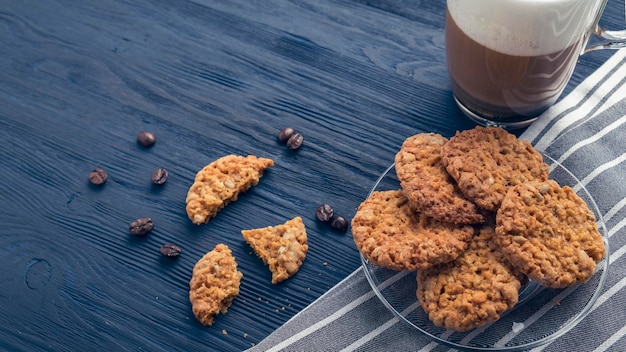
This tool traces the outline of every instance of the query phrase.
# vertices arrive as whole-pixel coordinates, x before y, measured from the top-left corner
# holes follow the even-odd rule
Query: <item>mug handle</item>
[[[603,39],[607,40],[607,42],[592,46],[586,49],[585,52],[596,50],[605,49],[617,49],[626,48],[626,30],[616,31],[607,30],[599,26],[598,26],[594,34],[599,37]]]
[[[599,38],[603,39],[605,41],[598,44],[590,45],[584,50],[584,54],[585,53],[596,50],[609,49],[619,49],[626,48],[626,30],[621,30],[615,31],[606,29],[597,24],[602,13],[604,8],[600,12],[598,17],[596,21],[595,29],[592,33]],[[605,2],[603,7],[606,6],[606,2]]]

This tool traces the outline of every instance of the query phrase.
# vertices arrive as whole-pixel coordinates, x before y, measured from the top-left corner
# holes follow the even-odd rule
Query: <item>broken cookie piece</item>
[[[296,217],[283,224],[256,229],[242,230],[241,232],[245,240],[269,268],[272,274],[272,283],[276,284],[291,277],[298,271],[304,260],[308,249],[306,229],[302,221],[301,217]]]
[[[239,293],[240,282],[243,275],[237,268],[237,264],[230,249],[224,244],[218,244],[213,250],[205,254],[194,266],[190,283],[189,297],[192,307],[193,314],[204,325],[212,325],[215,316],[219,313],[225,314],[233,301]]]
[[[231,202],[237,200],[239,194],[248,190],[253,186],[257,185],[265,170],[274,165],[273,160],[252,155],[245,156],[233,155],[228,155],[218,159],[206,166],[196,174],[195,180],[188,192],[186,199],[186,211],[189,218],[193,223],[198,225],[206,223],[222,209]]]

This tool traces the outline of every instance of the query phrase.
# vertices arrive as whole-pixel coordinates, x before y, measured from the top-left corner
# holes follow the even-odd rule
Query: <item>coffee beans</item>
[[[97,168],[90,172],[89,177],[90,182],[95,185],[101,185],[105,183],[108,177],[108,176],[105,170],[101,168]]]
[[[348,226],[348,220],[341,216],[333,216],[331,220],[330,221],[330,226],[334,229],[339,231],[344,232],[347,230]]]
[[[148,217],[138,218],[140,219],[135,220],[129,224],[129,230],[130,234],[138,236],[144,236],[153,230],[153,224],[152,219]]]
[[[143,131],[138,134],[137,139],[138,143],[144,147],[150,147],[155,144],[156,140],[156,137],[151,132]]]
[[[278,135],[278,139],[281,143],[285,143],[290,150],[294,150],[298,149],[302,146],[304,139],[303,135],[297,132],[291,127],[286,127],[281,130]]]
[[[295,130],[294,129],[290,127],[286,127],[279,132],[278,136],[278,140],[283,143],[286,143],[293,134],[295,134]]]
[[[149,217],[142,217],[131,222],[128,226],[128,230],[131,235],[141,237],[145,236],[153,230],[154,226],[153,220]],[[172,243],[164,243],[159,250],[161,254],[165,257],[172,259],[179,257],[183,250],[178,246]],[[88,177],[90,182],[95,185],[103,185],[107,180],[108,176],[105,170],[99,167],[91,171]],[[164,168],[158,168],[153,171],[151,178],[152,183],[160,186],[167,182],[170,173]],[[146,131],[142,131],[137,136],[137,143],[143,147],[148,148],[154,145],[156,141],[156,139],[153,133]]]
[[[328,204],[323,203],[319,205],[316,210],[316,216],[319,221],[324,223],[328,223],[331,228],[338,231],[342,232],[346,231],[349,225],[349,221],[345,218],[334,213],[334,209]]]
[[[170,243],[165,243],[160,249],[160,253],[164,256],[172,259],[176,258],[181,255],[182,251],[182,249],[178,246],[174,244]]]
[[[316,216],[319,221],[323,222],[327,222],[331,220],[334,214],[334,210],[333,209],[330,205],[326,204],[321,204],[317,207],[316,212]]]
[[[167,181],[168,177],[168,172],[166,169],[162,168],[157,168],[153,173],[151,179],[153,184],[158,185],[162,185]]]
[[[292,150],[295,150],[301,147],[302,144],[304,139],[302,135],[298,133],[294,133],[288,140],[287,143],[287,147]]]

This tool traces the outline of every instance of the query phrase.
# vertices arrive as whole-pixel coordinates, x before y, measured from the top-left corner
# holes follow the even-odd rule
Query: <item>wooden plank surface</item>
[[[341,1],[83,0],[3,0],[0,5],[0,347],[9,350],[241,350],[254,345],[361,265],[349,232],[337,233],[315,220],[316,205],[330,202],[338,213],[350,218],[407,135],[430,130],[449,136],[473,125],[454,107],[447,80],[443,36],[444,1]],[[197,171],[216,158],[231,153],[273,158],[276,164],[257,185],[205,226],[192,225],[185,213],[185,195]],[[204,327],[193,318],[187,296],[192,266],[204,253],[220,242],[230,245],[244,275],[240,294],[225,316],[219,316],[212,327]],[[241,229],[274,225],[301,215],[308,230],[310,249],[301,271],[283,284],[271,285],[269,272],[242,239]],[[593,53],[582,57],[568,91],[604,61],[609,53]],[[305,136],[304,147],[292,152],[275,140],[279,129],[291,125]],[[132,219],[151,216],[156,229],[144,238],[134,238],[126,231]],[[164,242],[175,242],[183,248],[183,255],[175,262],[160,256],[158,249]],[[96,166],[107,170],[110,178],[101,189],[88,184],[87,175]],[[168,169],[171,177],[163,187],[151,186],[150,175],[158,166]],[[158,136],[155,146],[146,150],[136,143],[136,134],[145,129]],[[603,21],[616,28],[624,20],[615,9]]]

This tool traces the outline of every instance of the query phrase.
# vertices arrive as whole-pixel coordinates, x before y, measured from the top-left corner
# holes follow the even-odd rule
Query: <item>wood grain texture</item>
[[[83,0],[5,0],[0,5],[0,348],[8,350],[202,350],[237,351],[258,342],[361,265],[350,234],[336,233],[314,219],[317,204],[330,202],[338,213],[350,217],[407,136],[428,130],[448,136],[472,125],[453,105],[446,74],[443,35],[444,1],[341,1]],[[228,153],[252,154],[276,160],[258,185],[204,226],[194,226],[186,217],[183,200],[196,172],[215,159]],[[226,315],[218,317],[213,327],[204,327],[194,319],[187,296],[192,266],[204,253],[221,241],[231,247],[243,273],[241,292]],[[278,224],[300,214],[308,228],[310,250],[300,273],[280,285],[271,285],[269,272],[243,240],[239,230]],[[305,136],[304,147],[292,152],[275,140],[279,129],[292,125]],[[568,91],[605,60],[609,53],[593,53],[582,57]],[[143,239],[128,235],[128,223],[144,215],[152,217],[156,229]],[[176,262],[161,257],[158,249],[165,242],[175,242],[184,249]],[[110,176],[101,189],[88,184],[87,175],[95,167],[104,167]],[[167,168],[171,177],[163,187],[151,186],[150,175],[157,167]],[[157,143],[150,149],[139,147],[134,138],[144,129],[157,135]],[[617,10],[602,19],[615,29],[623,21]]]

